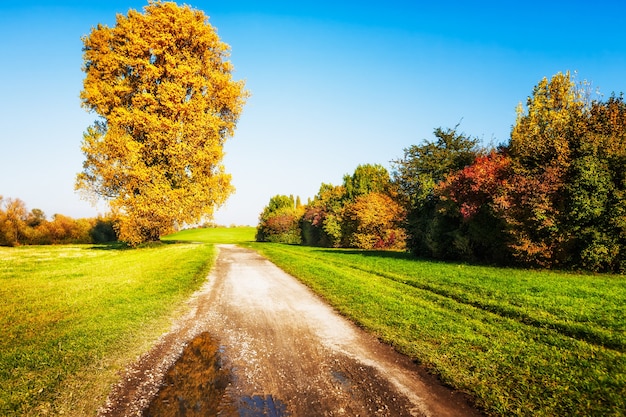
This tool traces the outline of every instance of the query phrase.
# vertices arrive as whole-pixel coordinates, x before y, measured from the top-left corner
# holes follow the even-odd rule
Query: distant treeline
[[[47,220],[46,215],[39,208],[28,211],[24,202],[16,198],[4,198],[0,195],[0,246],[36,245],[57,244],[101,243],[117,241],[117,237],[112,219],[103,217],[75,219],[59,214],[52,215],[52,220]]]
[[[575,83],[568,73],[559,73],[550,79],[544,78],[534,89],[525,106],[520,105],[509,142],[494,148],[480,147],[479,140],[450,129],[437,128],[434,132],[435,140],[405,148],[403,157],[392,162],[391,174],[381,165],[361,165],[338,186],[323,183],[317,195],[305,205],[292,197],[278,195],[272,198],[260,217],[256,240],[336,247],[408,249],[418,256],[436,259],[548,268],[569,268],[623,273],[626,269],[626,106],[622,95],[604,99],[593,99],[586,83]]]

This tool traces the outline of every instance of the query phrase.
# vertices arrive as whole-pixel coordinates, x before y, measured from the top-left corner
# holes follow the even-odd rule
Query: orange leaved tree
[[[185,223],[194,223],[211,218],[216,207],[224,203],[233,190],[230,179],[222,164],[224,143],[233,133],[247,95],[243,82],[233,80],[228,46],[220,40],[204,12],[170,2],[150,1],[142,13],[131,9],[126,16],[118,14],[115,27],[99,25],[83,38],[85,80],[81,96],[83,106],[100,116],[84,135],[82,149],[86,159],[77,177],[76,188],[108,201],[112,210],[119,218],[119,234],[121,239],[132,244],[157,240],[162,235]]]
[[[401,226],[406,216],[404,208],[395,200],[387,194],[376,192],[373,192],[356,197],[355,201],[347,204],[344,209],[344,225],[347,242],[346,246],[364,249],[405,249],[406,234]]]

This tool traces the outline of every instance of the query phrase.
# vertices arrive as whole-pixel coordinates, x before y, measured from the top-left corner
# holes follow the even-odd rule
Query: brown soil
[[[447,388],[406,357],[397,353],[337,314],[306,287],[255,252],[232,245],[219,245],[220,252],[215,267],[202,288],[190,300],[191,311],[177,323],[171,331],[162,337],[152,350],[142,357],[124,374],[99,412],[100,416],[412,416],[481,416],[463,394]]]

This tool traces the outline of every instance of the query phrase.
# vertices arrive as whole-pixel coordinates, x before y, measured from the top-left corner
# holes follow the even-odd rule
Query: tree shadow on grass
[[[350,256],[375,257],[394,259],[398,259],[418,261],[422,260],[411,253],[402,251],[382,250],[371,250],[349,249],[320,249],[320,252],[332,254],[338,254]]]
[[[457,260],[436,259],[419,256],[407,251],[387,250],[376,250],[354,249],[327,249],[320,249],[320,252],[331,254],[344,254],[348,256],[375,257],[389,259],[404,260],[419,263],[427,262],[432,264],[451,265],[484,266],[494,266],[490,264],[470,263]]]
[[[98,243],[88,247],[87,250],[121,250],[130,249],[131,247],[127,244],[124,242],[109,242],[107,243]]]
[[[165,241],[152,242],[148,242],[140,244],[134,247],[124,242],[114,242],[100,243],[94,244],[86,249],[93,250],[127,250],[147,248],[152,248],[159,247],[164,245],[181,244],[198,243],[202,242],[179,241],[175,240],[163,240]]]
[[[350,249],[343,249],[319,248],[320,252],[331,254],[344,254],[348,256],[376,257],[390,259],[394,259],[410,261],[418,263],[428,263],[442,265],[451,265],[475,267],[480,267],[495,268],[505,270],[525,270],[523,266],[513,264],[509,265],[501,265],[491,262],[481,262],[477,260],[471,261],[466,260],[444,259],[429,258],[425,256],[419,256],[411,252],[406,251],[382,250]]]

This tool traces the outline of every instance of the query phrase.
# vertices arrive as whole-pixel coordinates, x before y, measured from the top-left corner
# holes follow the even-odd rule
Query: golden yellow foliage
[[[400,226],[406,217],[405,211],[400,204],[387,194],[372,192],[358,197],[344,208],[345,226],[349,246],[364,249],[406,249],[406,233]]]
[[[582,127],[579,123],[585,109],[588,105],[584,92],[583,85],[577,87],[569,72],[556,74],[549,80],[544,77],[534,89],[532,96],[527,99],[527,111],[520,103],[517,109],[517,119],[511,133],[510,152],[514,159],[519,159],[524,166],[531,170],[549,164],[561,167],[567,167],[571,158],[570,151],[572,138],[579,134]]]
[[[142,13],[130,9],[127,16],[119,15],[113,28],[98,24],[83,41],[85,79],[81,99],[85,108],[98,114],[100,118],[84,134],[82,149],[86,159],[77,177],[76,188],[106,199],[115,213],[120,216],[120,238],[132,244],[158,239],[160,235],[180,225],[210,219],[216,207],[223,203],[234,190],[222,164],[224,143],[233,133],[247,95],[243,82],[232,80],[232,64],[228,61],[229,47],[221,41],[204,12],[170,2],[150,1]]]

